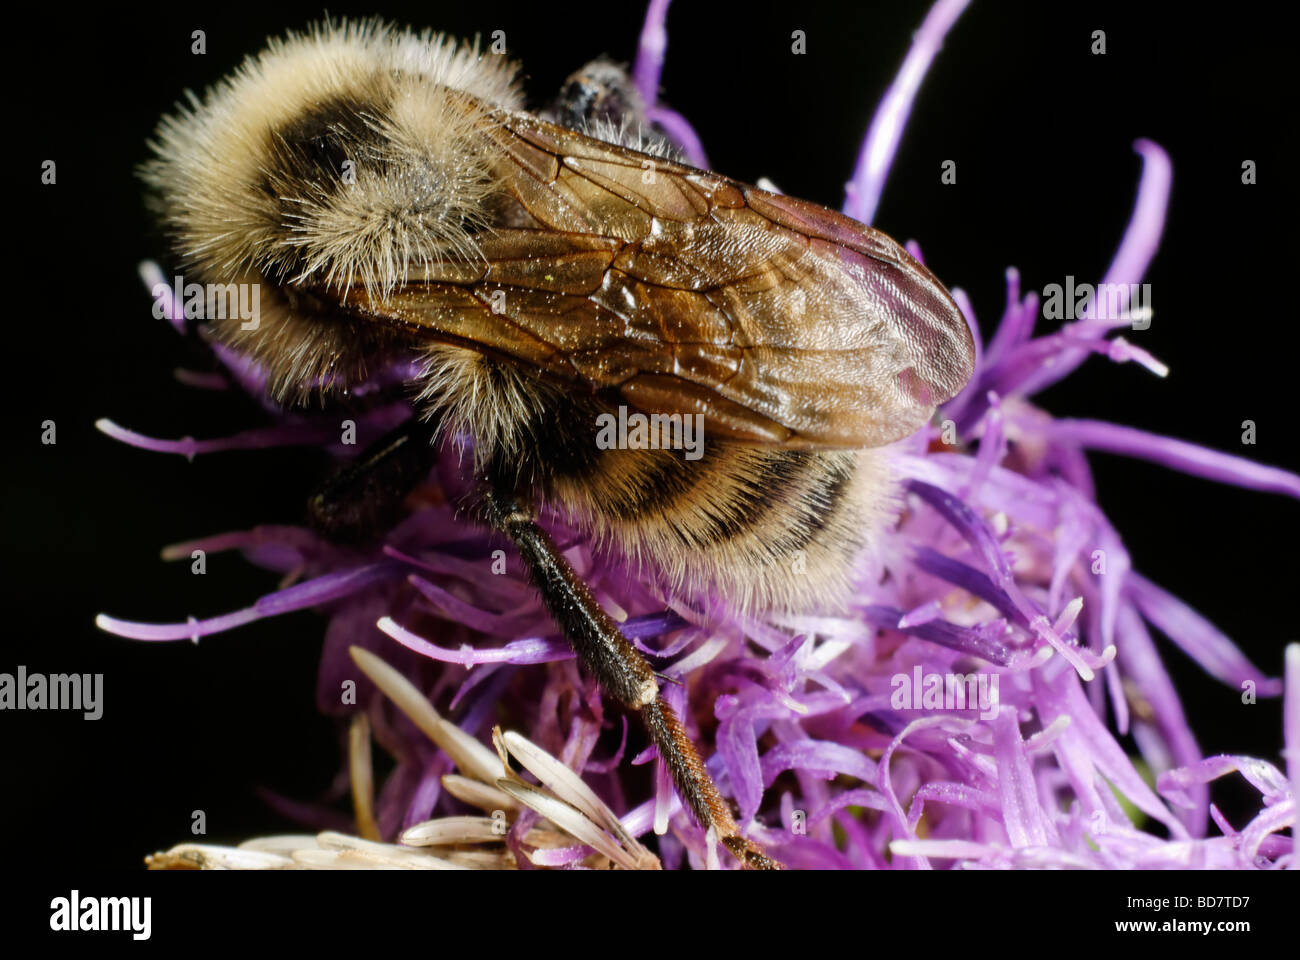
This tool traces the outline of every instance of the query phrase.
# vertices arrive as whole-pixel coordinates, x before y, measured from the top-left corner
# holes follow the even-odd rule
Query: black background
[[[189,87],[202,89],[273,35],[321,16],[319,6],[168,5],[124,13],[62,13],[48,4],[8,15],[15,56],[33,56],[26,73],[10,79],[6,181],[18,195],[5,317],[8,405],[3,527],[6,545],[3,671],[105,673],[104,718],[44,712],[0,714],[7,857],[138,869],[144,854],[189,839],[190,811],[205,809],[213,842],[291,828],[256,796],[260,785],[309,800],[329,783],[340,757],[334,727],[314,711],[314,679],[323,621],[304,612],[191,644],[143,645],[97,632],[96,612],[159,623],[235,610],[275,586],[272,577],[232,555],[210,555],[207,577],[158,559],[161,545],[263,522],[294,522],[323,461],[295,451],[226,454],[187,461],[123,447],[92,429],[101,415],[153,436],[220,436],[264,422],[253,404],[179,386],[170,371],[202,360],[152,314],[135,265],[164,253],[149,231],[133,171],[156,120]],[[898,239],[917,238],[937,275],[969,292],[987,340],[1003,308],[1003,269],[1017,265],[1029,290],[1064,279],[1100,280],[1128,221],[1141,164],[1130,144],[1147,136],[1171,152],[1175,180],[1164,242],[1150,272],[1157,317],[1135,340],[1172,366],[1168,380],[1096,358],[1038,399],[1055,414],[1116,420],[1296,470],[1293,238],[1276,224],[1294,215],[1294,157],[1281,144],[1296,115],[1289,34],[1271,12],[1238,3],[1207,21],[1184,5],[985,3],[966,11],[925,82],[875,222]],[[671,11],[663,98],[697,126],[714,169],[744,181],[770,176],[784,191],[838,208],[865,128],[926,10],[924,3],[679,3]],[[1101,503],[1125,537],[1137,569],[1192,603],[1236,640],[1263,670],[1278,675],[1284,642],[1300,640],[1294,617],[1297,502],[1178,476],[1153,465],[1095,456]],[[375,14],[464,36],[504,29],[534,105],[550,97],[566,74],[598,54],[632,59],[643,13],[638,3],[422,3],[331,6],[332,15]],[[1204,752],[1249,752],[1280,764],[1280,700],[1249,706],[1160,640]],[[1235,781],[1214,792],[1237,825],[1255,807],[1254,793]],[[1240,446],[1242,420],[1257,421],[1258,446]],[[40,445],[40,421],[57,421],[58,445]],[[58,162],[57,186],[39,184],[42,160]],[[1258,162],[1259,185],[1240,184],[1242,160]],[[958,185],[940,185],[940,162],[957,161]],[[1088,53],[1093,29],[1107,31],[1107,55]],[[207,31],[207,55],[190,55],[192,30]],[[793,29],[807,31],[807,55],[790,54]]]

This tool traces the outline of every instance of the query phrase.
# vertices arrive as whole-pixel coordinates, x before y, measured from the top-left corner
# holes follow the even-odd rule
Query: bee
[[[464,505],[471,518],[512,539],[556,623],[607,694],[642,719],[686,806],[748,868],[780,866],[740,831],[647,661],[629,643],[536,520],[547,506],[673,591],[717,592],[745,611],[835,610],[846,602],[852,561],[899,507],[883,446],[913,433],[968,382],[975,362],[971,331],[944,286],[892,238],[835,212],[688,166],[647,122],[636,89],[618,69],[600,60],[574,76],[547,114],[526,113],[514,64],[445,37],[366,22],[321,26],[276,42],[160,124],[143,174],[178,263],[199,283],[254,284],[261,291],[258,321],[213,320],[215,338],[265,367],[271,394],[286,405],[355,385],[400,357],[418,360],[412,391],[419,416],[324,483],[308,504],[316,527],[340,539],[377,522],[431,466],[435,442],[449,436],[471,445],[475,490]],[[661,427],[692,419],[705,427],[694,457],[660,444],[598,442],[601,425],[638,415]]]

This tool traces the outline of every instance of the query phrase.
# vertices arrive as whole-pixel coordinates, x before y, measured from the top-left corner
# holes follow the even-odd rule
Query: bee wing
[[[498,175],[520,208],[513,219],[525,227],[498,231],[481,244],[482,264],[429,266],[386,305],[404,319],[446,338],[521,361],[599,389],[614,389],[644,413],[704,413],[708,430],[740,439],[796,447],[859,447],[885,444],[912,433],[963,387],[973,372],[974,344],[966,322],[940,282],[888,236],[832,211],[592,138],[521,113],[486,133],[500,145]]]

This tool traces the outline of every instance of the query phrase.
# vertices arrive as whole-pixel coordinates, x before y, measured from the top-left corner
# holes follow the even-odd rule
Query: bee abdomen
[[[452,431],[474,435],[476,456],[507,471],[511,486],[532,489],[606,549],[623,557],[673,593],[718,592],[740,609],[835,612],[849,596],[855,557],[898,511],[886,453],[880,450],[806,451],[728,441],[704,434],[688,460],[684,449],[601,448],[597,423],[611,408],[594,395],[562,392],[466,349],[440,348],[431,355],[424,396],[449,419]]]
[[[836,610],[848,596],[854,559],[896,509],[885,455],[878,451],[810,452],[715,441],[703,458],[691,462],[672,450],[608,450],[582,478],[556,477],[555,499],[601,543],[656,572],[671,591],[717,591],[743,610]]]

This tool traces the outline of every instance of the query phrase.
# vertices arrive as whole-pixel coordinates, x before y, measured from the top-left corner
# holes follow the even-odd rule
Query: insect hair
[[[190,93],[188,104],[163,119],[150,145],[155,155],[142,172],[156,194],[158,209],[185,262],[223,277],[255,270],[273,279],[300,281],[320,274],[327,284],[346,286],[357,281],[385,293],[404,280],[408,264],[473,252],[472,230],[483,223],[482,204],[495,185],[472,142],[473,120],[464,113],[471,100],[454,96],[460,91],[484,103],[514,109],[521,103],[514,64],[502,57],[482,57],[477,47],[430,32],[399,31],[380,20],[322,24],[274,41],[200,98]],[[327,147],[353,163],[354,189],[340,190],[318,169],[274,161],[298,149],[294,138],[330,137]]]
[[[332,383],[361,381],[392,345],[382,331],[343,330],[337,319],[313,314],[311,300],[296,297],[294,287],[361,288],[371,301],[382,301],[421,265],[478,256],[474,235],[489,224],[488,207],[500,186],[472,132],[482,110],[516,110],[522,103],[515,64],[503,56],[481,54],[477,43],[463,43],[431,31],[400,30],[378,19],[326,22],[275,40],[200,97],[193,94],[160,122],[149,145],[154,156],[140,168],[153,207],[181,268],[201,282],[263,283],[263,323],[251,333],[229,323],[217,336],[267,366],[274,396],[297,401]]]
[[[685,163],[685,156],[678,146],[634,117],[624,116],[617,120],[608,119],[602,117],[580,123],[575,129],[595,139],[621,146],[676,163]]]

